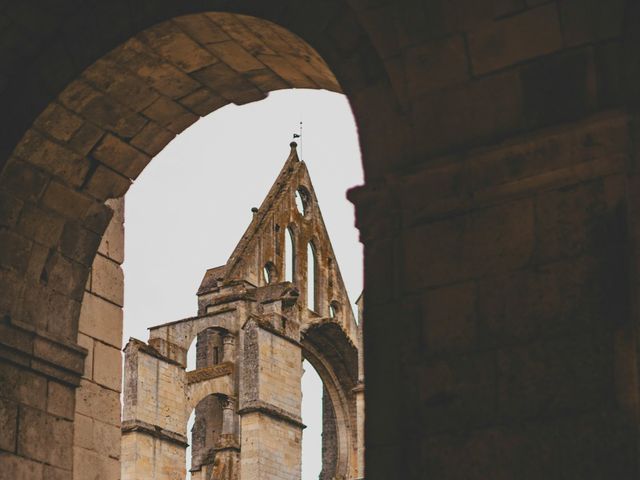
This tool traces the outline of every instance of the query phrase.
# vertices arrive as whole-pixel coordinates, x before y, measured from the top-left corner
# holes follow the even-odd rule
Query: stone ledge
[[[139,420],[128,420],[122,422],[121,431],[123,435],[131,433],[141,433],[184,447],[188,447],[187,437],[178,433],[167,430],[155,425]]]
[[[190,371],[187,372],[187,383],[192,384],[211,379],[233,374],[234,370],[234,364],[231,362],[225,362],[217,365],[202,368]]]
[[[301,429],[306,428],[306,425],[302,423],[301,418],[291,414],[280,408],[259,400],[246,403],[244,407],[238,410],[238,415],[243,415],[253,413],[261,413],[273,418],[290,424]]]
[[[37,372],[61,382],[75,387],[79,386],[81,377],[84,371],[84,360],[88,353],[88,350],[72,342],[51,335],[46,332],[39,331],[30,325],[6,318],[0,324],[0,358],[4,359],[22,366],[30,367]]]

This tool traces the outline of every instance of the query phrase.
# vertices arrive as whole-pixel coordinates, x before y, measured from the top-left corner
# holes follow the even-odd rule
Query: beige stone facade
[[[177,480],[185,477],[188,417],[195,409],[195,421],[192,431],[191,473],[193,480],[299,480],[301,475],[301,452],[304,426],[301,419],[303,359],[308,359],[316,368],[324,383],[323,416],[323,465],[321,480],[363,478],[364,378],[362,368],[360,323],[356,323],[305,164],[299,160],[294,142],[289,157],[260,208],[254,209],[254,218],[226,265],[207,270],[198,292],[198,316],[150,328],[148,344],[131,338],[125,349],[124,406],[122,424],[122,480]],[[187,350],[196,341],[196,369],[187,372]]]

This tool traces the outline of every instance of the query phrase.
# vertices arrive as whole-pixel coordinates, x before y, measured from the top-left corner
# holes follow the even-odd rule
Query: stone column
[[[236,358],[235,336],[231,334],[228,334],[223,337],[223,355],[222,362],[235,362]]]
[[[236,421],[235,406],[236,402],[232,397],[227,397],[223,402],[223,414],[221,435],[234,435],[236,431]]]
[[[272,321],[251,318],[244,326],[243,366],[240,375],[240,396],[241,462],[241,480],[299,480],[301,475],[301,446],[303,425],[301,421],[301,396],[302,356],[300,343],[275,328],[274,323],[281,318],[273,315]],[[289,322],[289,330],[298,335],[299,329],[295,322]]]

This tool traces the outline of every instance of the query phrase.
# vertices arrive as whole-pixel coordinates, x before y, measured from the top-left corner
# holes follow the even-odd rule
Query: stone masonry
[[[189,414],[195,409],[195,421],[192,431],[191,474],[193,480],[299,480],[301,475],[301,444],[304,426],[301,420],[303,358],[310,360],[324,381],[323,408],[322,480],[363,478],[364,379],[362,366],[360,322],[356,323],[305,164],[298,159],[294,142],[289,157],[260,208],[253,208],[253,220],[225,266],[208,269],[198,291],[198,316],[152,327],[147,344],[132,338],[125,348],[124,409],[122,424],[122,480],[183,480]],[[187,372],[187,350],[196,341],[196,369]]]
[[[0,14],[0,480],[118,480],[120,453],[113,439],[120,430],[119,383],[123,293],[121,197],[158,152],[192,123],[226,105],[259,101],[272,91],[289,88],[321,88],[346,94],[357,125],[365,184],[350,191],[364,248],[366,408],[366,465],[367,479],[634,480],[640,477],[640,347],[640,176],[640,3],[636,0],[352,0],[306,1],[95,0],[91,2],[3,1]],[[300,339],[309,358],[322,338],[311,330]],[[344,438],[339,429],[348,409],[335,408],[336,438]],[[328,395],[339,396],[324,376]]]

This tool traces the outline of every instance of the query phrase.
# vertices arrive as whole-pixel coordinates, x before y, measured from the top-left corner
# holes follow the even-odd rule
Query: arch
[[[326,471],[323,464],[323,478],[347,478],[357,472],[357,426],[355,398],[352,391],[357,384],[357,351],[346,334],[338,324],[327,322],[312,325],[302,334],[303,357],[310,362],[320,377],[334,411],[335,417],[336,440],[335,447],[335,471]]]
[[[317,18],[302,10],[294,23],[288,18],[268,17],[251,2],[234,4],[235,12],[202,12],[200,7],[185,11],[169,1],[162,12],[135,25],[142,31],[131,37],[129,31],[116,31],[107,43],[100,36],[85,38],[77,43],[86,46],[94,40],[102,42],[89,50],[94,53],[83,62],[73,62],[54,96],[40,89],[32,98],[37,110],[16,109],[22,113],[7,123],[22,130],[3,130],[4,138],[14,138],[3,147],[13,152],[0,181],[0,191],[13,191],[20,178],[33,178],[44,189],[31,197],[42,207],[42,221],[62,216],[66,237],[82,238],[70,253],[59,239],[51,239],[49,266],[55,263],[64,271],[70,318],[52,328],[70,330],[55,333],[74,340],[78,310],[89,269],[111,214],[111,208],[103,204],[107,199],[121,197],[150,160],[176,135],[201,117],[229,103],[241,104],[261,99],[270,91],[283,88],[323,88],[334,91],[343,91],[333,70],[340,71],[346,82],[354,87],[363,80],[353,77],[352,53],[333,55],[333,45],[313,27]],[[332,5],[326,8],[358,37],[357,51],[373,51],[349,6]],[[23,311],[21,302],[29,302],[34,312],[37,299],[21,299],[22,282],[12,282],[18,290],[7,293],[16,298],[14,316]],[[60,276],[39,275],[45,267],[38,258],[40,272],[36,276],[56,281]],[[371,71],[375,79],[385,77],[380,64]],[[326,52],[331,68],[317,52]],[[53,286],[35,285],[33,289],[48,290]],[[29,130],[36,113],[40,114]],[[70,64],[61,61],[56,67]],[[18,134],[23,136],[16,146]]]
[[[278,273],[274,263],[270,261],[265,263],[263,270],[263,274],[264,280],[266,284],[270,284],[278,281]]]
[[[204,368],[220,364],[229,356],[229,352],[224,351],[227,347],[228,342],[226,338],[233,335],[226,328],[218,326],[210,326],[198,331],[191,342],[187,352],[187,362],[186,367],[188,371],[192,365],[193,369]],[[191,360],[195,360],[192,364]]]
[[[225,406],[229,401],[229,397],[223,394],[213,393],[202,398],[194,407],[192,411],[193,419],[193,426],[191,430],[191,458],[186,460],[190,466],[190,471],[192,478],[204,467],[208,465],[213,465],[216,453],[215,450],[219,446],[221,438],[228,433],[224,431],[225,425],[224,410]],[[198,480],[204,476],[197,476]]]
[[[295,282],[296,268],[296,238],[293,227],[291,225],[286,228],[285,235],[284,257],[285,271],[284,281]]]
[[[331,71],[309,43],[295,41],[295,30],[318,40],[318,51],[326,52],[331,62],[342,66],[341,74],[353,92],[368,86],[364,96],[379,97],[367,89],[375,89],[384,69],[348,4],[322,7],[357,43],[338,53],[332,40],[314,29],[318,17],[305,9],[271,16],[251,2],[238,1],[233,7],[293,27],[290,31],[256,18],[240,19],[234,14],[205,15],[201,5],[188,2],[168,2],[150,11],[138,11],[136,21],[119,23],[121,14],[80,11],[69,24],[94,25],[95,15],[110,28],[108,37],[90,29],[81,35],[70,27],[65,43],[80,49],[64,60],[57,55],[67,47],[47,51],[48,45],[60,45],[58,41],[42,42],[45,50],[40,58],[47,58],[59,76],[42,64],[38,68],[48,88],[29,88],[3,82],[3,94],[8,101],[5,110],[12,118],[0,136],[0,153],[12,152],[7,164],[1,163],[0,190],[4,193],[24,189],[25,200],[38,208],[41,221],[61,222],[62,236],[49,238],[46,246],[28,232],[17,232],[15,237],[37,246],[23,253],[30,266],[28,273],[20,267],[1,270],[3,290],[12,303],[1,314],[31,324],[38,321],[36,312],[47,311],[53,301],[62,313],[38,326],[60,338],[76,343],[79,311],[86,281],[99,245],[114,210],[104,201],[121,197],[155,154],[199,117],[229,103],[245,103],[263,98],[270,90],[292,87],[319,88],[342,91]],[[207,66],[207,54],[184,46],[196,37],[211,34],[209,22],[247,22],[249,34],[262,28],[274,32],[280,46],[270,53],[248,52],[271,64],[268,68],[237,72],[229,64],[239,59],[234,55]],[[193,330],[175,333],[175,337],[156,336],[153,340],[168,342],[185,350],[173,355],[181,357],[195,335]],[[106,282],[117,291],[106,300],[120,306],[117,272]],[[369,64],[364,78],[352,61],[359,56]],[[31,93],[27,108],[22,103],[15,91]],[[228,46],[237,49],[238,39],[230,38]],[[7,66],[6,71],[30,73]],[[195,16],[175,18],[184,12]],[[0,154],[0,163],[9,157]],[[26,291],[37,292],[23,296]]]
[[[306,286],[307,308],[315,312],[318,312],[318,278],[317,273],[318,263],[316,249],[312,240],[307,243],[307,279]]]
[[[307,188],[303,186],[299,186],[294,193],[295,202],[298,213],[303,217],[307,217],[311,210],[311,197],[309,192]]]
[[[340,313],[341,307],[339,302],[335,300],[332,300],[329,305],[329,317],[333,319],[336,319]]]

